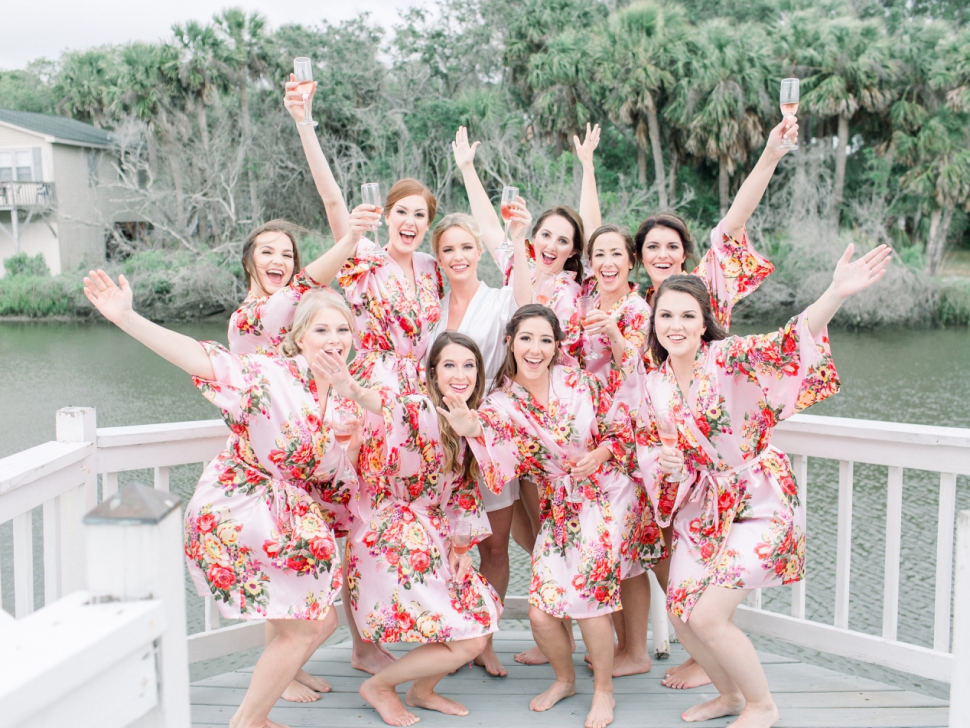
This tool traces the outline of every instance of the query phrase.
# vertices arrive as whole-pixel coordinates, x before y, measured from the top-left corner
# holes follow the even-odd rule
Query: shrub
[[[9,257],[4,260],[4,268],[8,277],[30,276],[41,277],[49,276],[50,272],[45,260],[43,254],[39,253],[35,256],[31,257],[25,253],[21,253],[16,255]]]

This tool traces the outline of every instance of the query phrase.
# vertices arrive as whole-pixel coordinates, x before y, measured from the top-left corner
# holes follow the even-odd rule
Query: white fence
[[[811,491],[808,487],[808,457],[835,460],[839,462],[839,497],[834,624],[823,624],[805,618],[805,582],[793,586],[792,616],[761,610],[758,592],[736,615],[736,622],[748,631],[948,683],[956,668],[950,651],[953,589],[956,477],[970,474],[970,430],[801,415],[778,426],[772,443],[792,457],[800,490],[811,508]],[[32,613],[34,574],[31,510],[43,508],[43,574],[46,605],[86,585],[82,541],[79,534],[81,516],[98,502],[97,477],[101,478],[101,499],[107,499],[117,491],[119,472],[153,468],[155,489],[168,490],[170,466],[210,461],[224,448],[228,430],[221,420],[114,428],[96,428],[94,409],[70,408],[57,412],[57,440],[0,460],[0,524],[13,520],[14,612],[18,619]],[[906,468],[939,473],[940,493],[936,548],[934,637],[932,649],[897,640],[901,545],[903,472]],[[888,466],[882,636],[874,636],[849,629],[851,562],[853,466],[855,462]],[[262,645],[263,624],[249,621],[222,628],[212,599],[207,599],[203,632],[188,637],[190,663]],[[970,625],[965,625],[955,649],[970,659]],[[655,630],[655,649],[667,629]],[[964,603],[970,608],[970,596],[963,595]],[[963,540],[970,544],[970,531]]]

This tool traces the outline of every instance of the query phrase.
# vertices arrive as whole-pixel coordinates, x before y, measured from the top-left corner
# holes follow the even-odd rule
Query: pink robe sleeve
[[[213,369],[213,376],[211,380],[193,376],[191,380],[207,399],[222,410],[224,419],[231,426],[235,423],[243,423],[252,408],[265,411],[269,404],[269,394],[258,386],[251,393],[250,380],[252,376],[246,373],[247,364],[258,369],[260,365],[258,361],[250,363],[247,356],[232,354],[218,342],[205,341],[201,343],[207,354]]]
[[[484,435],[477,438],[471,438],[467,441],[480,465],[485,485],[494,493],[499,494],[507,483],[531,471],[534,463],[530,461],[528,452],[521,452],[520,443],[526,442],[527,438],[517,436],[515,424],[501,406],[487,401],[477,410]]]
[[[365,305],[371,275],[386,264],[386,257],[381,248],[369,239],[362,238],[358,243],[354,256],[349,258],[342,267],[338,275],[338,283],[343,290],[349,304],[358,306]]]
[[[636,416],[635,447],[636,471],[644,484],[655,521],[662,527],[669,526],[677,509],[690,490],[694,477],[692,472],[688,480],[681,482],[668,480],[667,475],[660,466],[659,459],[662,446],[656,424],[656,414],[651,402],[646,398]]]
[[[710,292],[713,310],[718,320],[725,328],[729,328],[733,306],[758,288],[761,284],[774,270],[774,266],[753,248],[745,233],[739,242],[728,234],[721,221],[711,232],[711,247],[693,274],[703,279]]]
[[[230,316],[228,335],[230,350],[237,353],[255,353],[258,346],[264,347],[271,354],[292,327],[296,307],[305,293],[309,290],[323,287],[308,275],[305,269],[297,273],[289,284],[268,297],[254,300],[249,299]]]

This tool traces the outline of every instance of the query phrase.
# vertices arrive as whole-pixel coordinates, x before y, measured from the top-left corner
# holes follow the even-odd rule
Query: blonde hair
[[[476,241],[479,251],[483,249],[482,237],[480,229],[473,217],[464,213],[450,213],[444,217],[441,221],[433,230],[431,238],[431,247],[433,254],[438,257],[440,241],[445,232],[453,228],[459,228],[469,233]]]
[[[346,320],[351,329],[352,333],[356,334],[353,316],[347,304],[337,293],[327,288],[310,290],[304,294],[296,308],[292,327],[281,343],[279,348],[283,356],[290,358],[294,357],[301,353],[297,343],[305,334],[318,313],[324,310],[335,310],[341,313]]]

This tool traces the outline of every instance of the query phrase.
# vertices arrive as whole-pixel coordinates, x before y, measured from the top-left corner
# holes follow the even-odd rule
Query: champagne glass
[[[345,410],[334,410],[330,423],[337,443],[346,453],[355,433],[360,425],[360,420],[355,413]]]
[[[383,210],[383,202],[381,196],[379,183],[374,182],[362,184],[361,189],[362,200],[364,204],[371,205],[377,209],[378,214],[381,214]],[[375,226],[373,230],[375,244],[379,246],[378,233],[378,228]]]
[[[536,285],[536,302],[542,305],[551,307],[552,298],[555,290],[555,276],[548,273],[540,273]]]
[[[472,532],[472,524],[468,521],[464,520],[460,520],[452,524],[450,535],[452,548],[456,555],[460,557],[467,553],[470,549]],[[454,578],[451,580],[453,586],[457,586],[458,582]]]
[[[294,60],[294,74],[298,84],[297,89],[302,95],[304,106],[304,116],[302,121],[298,122],[299,125],[304,125],[317,126],[317,122],[312,120],[311,115],[311,105],[309,99],[313,88],[312,73],[312,62],[310,58],[304,57],[299,57]]]
[[[603,355],[596,352],[593,348],[593,343],[586,333],[585,329],[587,315],[596,308],[592,296],[581,296],[577,298],[577,309],[581,325],[583,327],[582,334],[584,352],[588,352],[585,358],[588,360],[597,360],[603,358]]]
[[[678,444],[678,423],[676,418],[671,410],[657,412],[657,427],[662,446],[672,449],[676,449]],[[681,472],[668,474],[668,479],[675,482],[681,482],[685,480],[688,475],[682,471]]]
[[[577,467],[579,463],[587,453],[587,443],[585,438],[578,432],[574,432],[570,438],[564,442],[563,448],[566,460],[566,466],[571,469]],[[564,481],[564,487],[568,491],[565,500],[570,503],[577,504],[583,502],[582,492],[577,490],[571,480],[571,474],[566,474]]]
[[[780,108],[784,117],[794,116],[798,110],[800,94],[799,78],[787,78],[782,80],[781,84],[780,99]],[[793,150],[798,148],[797,144],[790,140],[786,134],[779,148]]]
[[[509,225],[512,215],[512,211],[511,207],[518,196],[519,192],[518,188],[510,186],[504,186],[502,193],[500,207],[501,217],[503,218],[505,227],[505,238],[500,245],[498,250],[504,253],[512,253],[514,249],[509,233]]]

